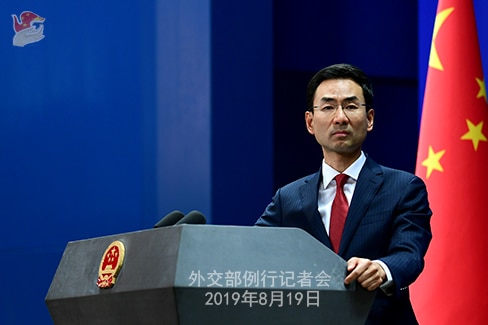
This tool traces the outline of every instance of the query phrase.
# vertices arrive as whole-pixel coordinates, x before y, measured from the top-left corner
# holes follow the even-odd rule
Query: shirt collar
[[[352,163],[343,173],[346,174],[355,181],[357,181],[360,172],[366,161],[366,156],[362,150],[361,153],[357,160]],[[329,184],[339,172],[338,172],[326,163],[324,158],[322,165],[322,171],[323,187],[326,188]]]

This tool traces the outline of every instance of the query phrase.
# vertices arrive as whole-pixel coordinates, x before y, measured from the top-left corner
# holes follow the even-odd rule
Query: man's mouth
[[[349,135],[349,132],[345,130],[336,130],[338,131],[334,131],[333,134],[335,136],[345,136]]]

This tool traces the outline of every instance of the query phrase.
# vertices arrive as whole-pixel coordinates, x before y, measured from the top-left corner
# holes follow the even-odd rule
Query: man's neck
[[[361,154],[361,150],[357,151],[359,152],[354,152],[353,154],[349,154],[345,153],[346,154],[338,153],[324,153],[324,160],[326,164],[327,164],[336,170],[341,173],[343,172],[350,166],[359,158]]]

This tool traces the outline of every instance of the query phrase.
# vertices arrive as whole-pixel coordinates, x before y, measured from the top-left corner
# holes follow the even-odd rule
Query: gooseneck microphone
[[[193,210],[186,215],[178,221],[177,221],[175,225],[188,224],[206,224],[206,219],[204,215],[200,212],[196,210]]]
[[[153,228],[157,228],[174,225],[175,224],[185,217],[185,215],[181,212],[177,210],[171,212],[164,217],[153,226]]]

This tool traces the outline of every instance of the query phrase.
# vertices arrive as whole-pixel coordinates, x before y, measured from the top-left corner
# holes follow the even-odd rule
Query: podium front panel
[[[180,225],[83,240],[68,243],[46,297],[46,303],[55,324],[91,324],[258,324],[295,324],[299,323],[316,324],[364,324],[375,294],[353,285],[346,287],[343,283],[346,272],[346,262],[303,230],[292,228],[280,228],[198,225]],[[99,268],[105,251],[114,241],[120,241],[125,246],[125,258],[115,283],[112,288],[100,289],[97,285]]]

